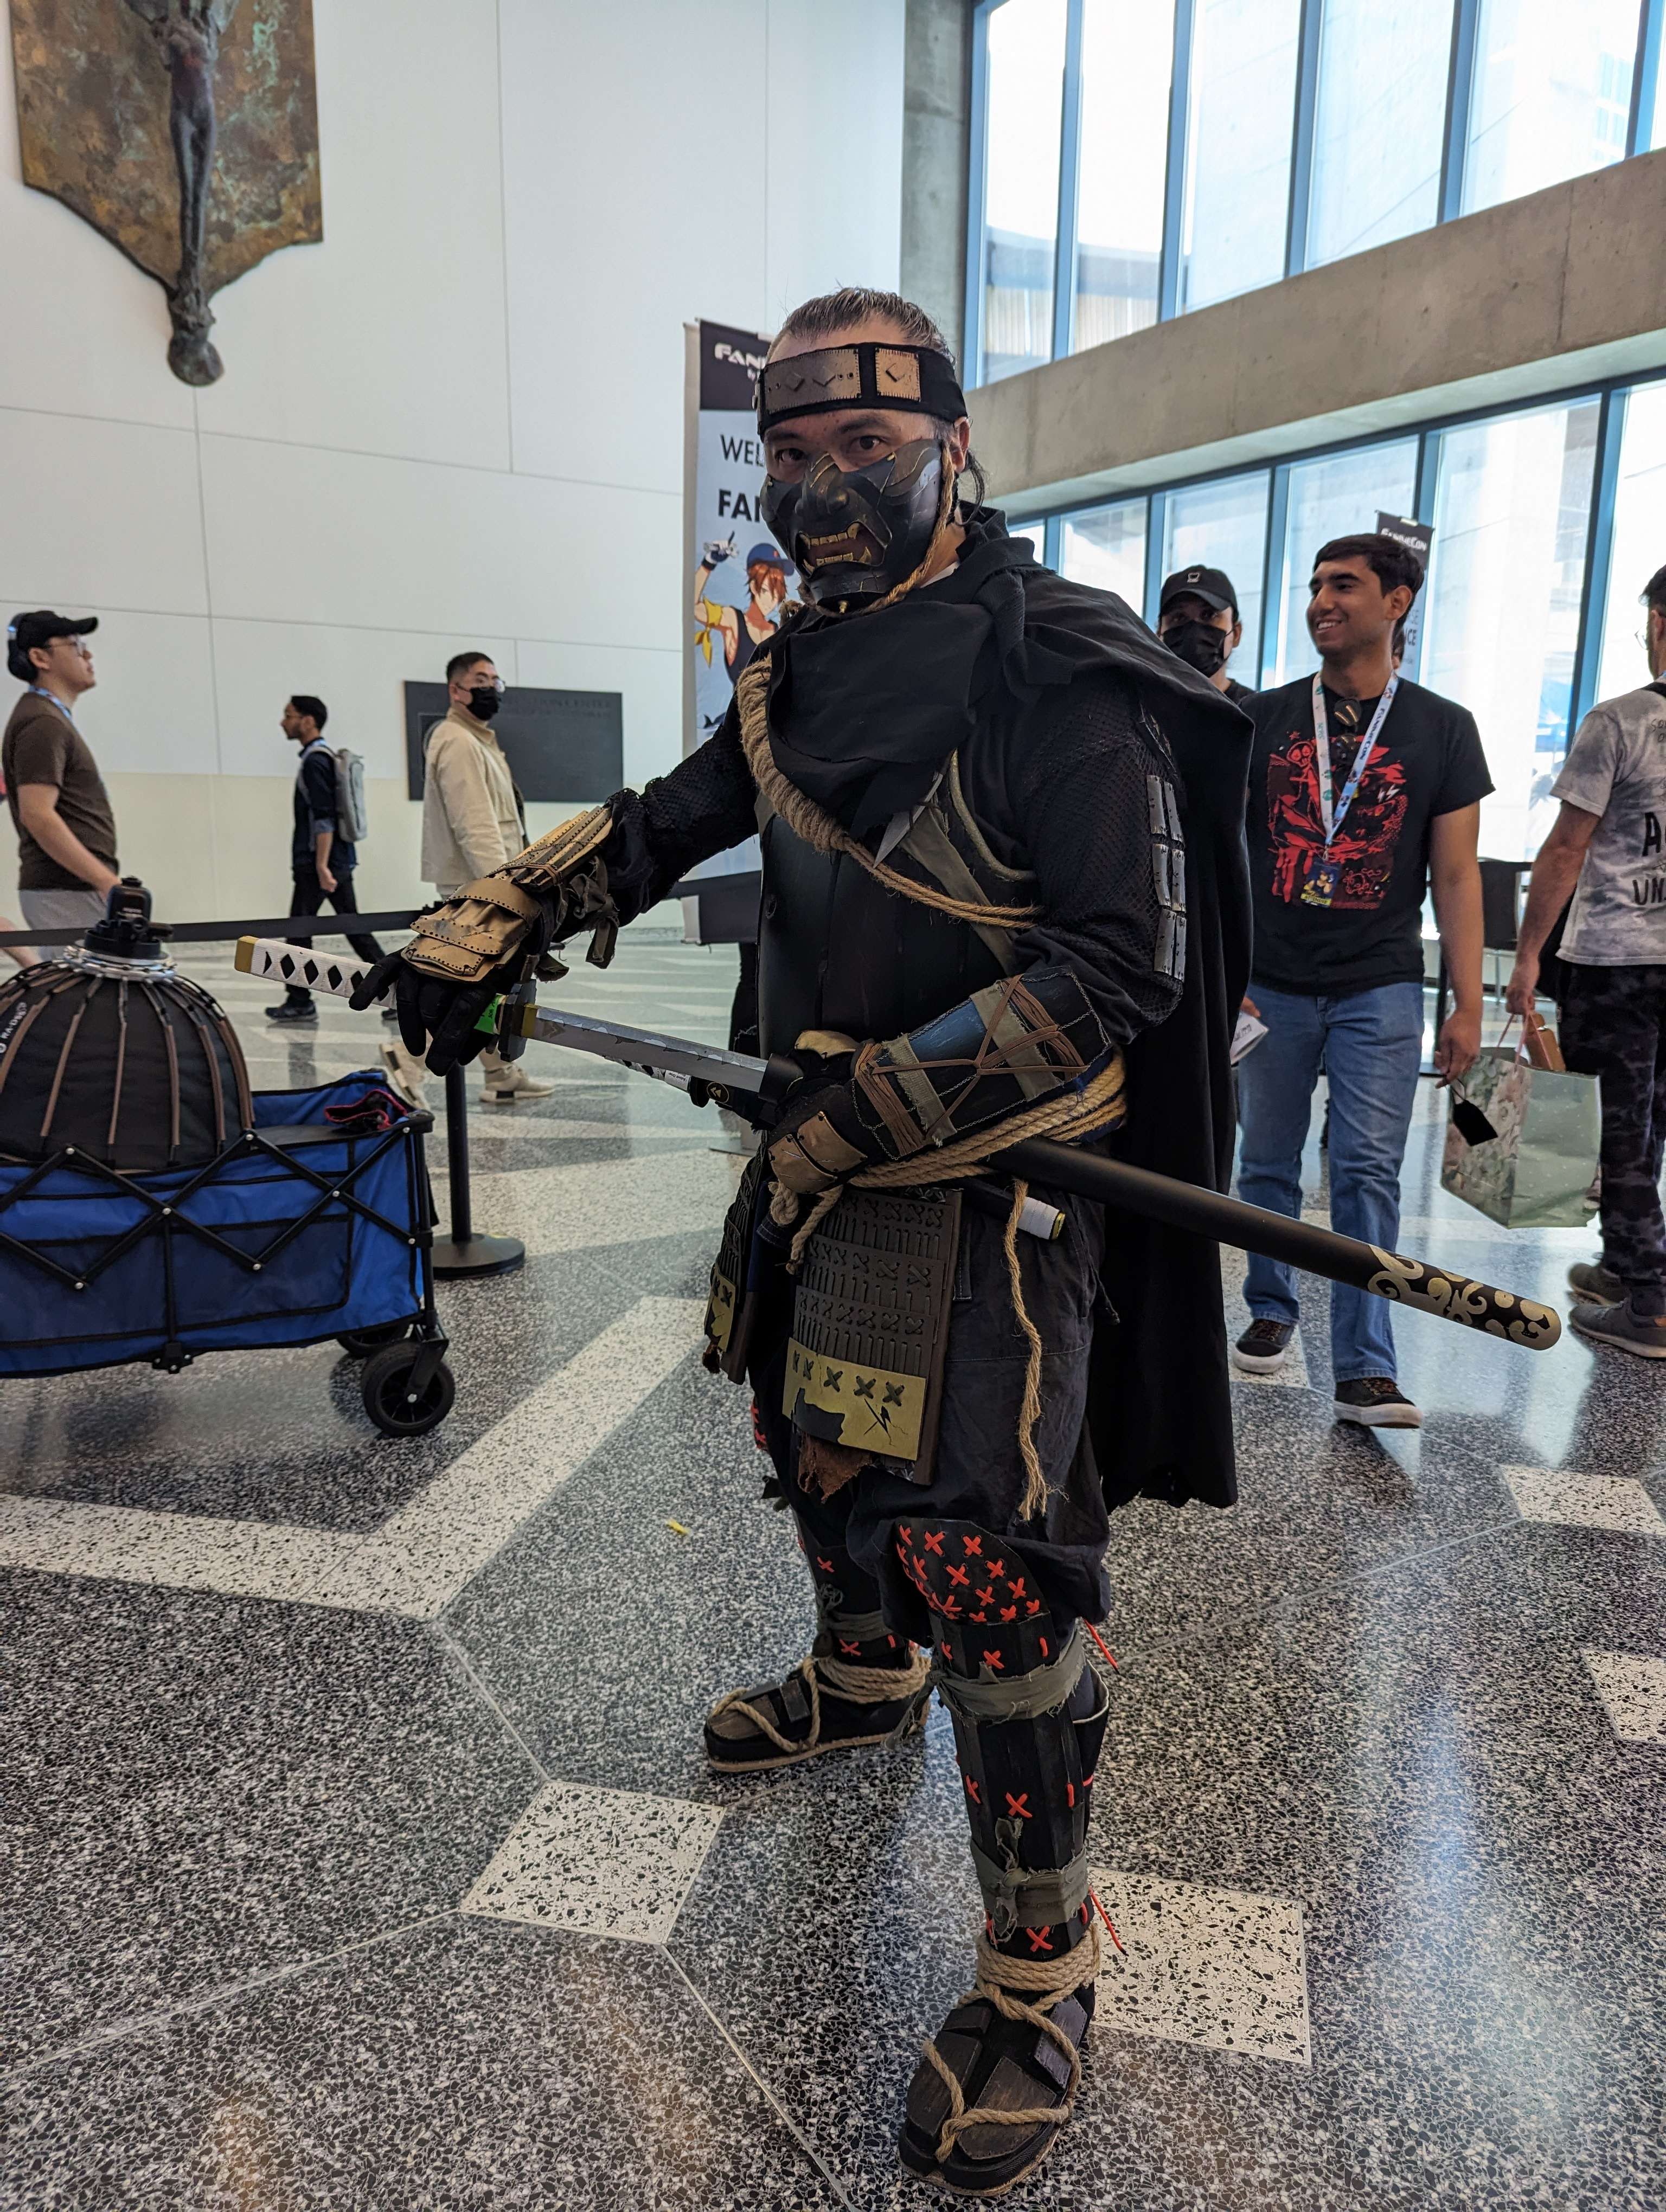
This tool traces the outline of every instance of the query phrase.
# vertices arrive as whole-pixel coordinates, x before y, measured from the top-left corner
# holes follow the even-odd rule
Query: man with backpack
[[[280,720],[285,736],[301,748],[294,794],[291,915],[316,915],[326,901],[339,915],[358,911],[353,884],[357,852],[350,833],[364,835],[362,787],[356,756],[338,755],[322,740],[329,711],[320,697],[295,694],[286,704]],[[290,984],[281,1004],[264,1009],[268,1021],[289,1025],[315,1024],[319,1016],[311,992]],[[380,960],[382,950],[373,935],[350,935],[348,941],[361,961]]]
[[[1559,951],[1566,979],[1561,1010],[1561,1044],[1568,1069],[1600,1078],[1602,1256],[1570,1268],[1569,1285],[1583,1295],[1569,1316],[1572,1328],[1588,1339],[1645,1358],[1666,1358],[1666,1220],[1663,1217],[1659,1181],[1666,1144],[1666,566],[1651,575],[1642,593],[1649,684],[1596,704],[1583,720],[1553,789],[1561,809],[1534,863],[1505,1002],[1515,1016],[1534,1011],[1545,945],[1555,921],[1572,899]]]

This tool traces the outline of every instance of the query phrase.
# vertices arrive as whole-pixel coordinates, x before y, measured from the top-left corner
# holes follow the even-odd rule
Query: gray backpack
[[[364,765],[362,757],[345,747],[333,749],[337,809],[337,833],[343,839],[357,846],[368,836]]]

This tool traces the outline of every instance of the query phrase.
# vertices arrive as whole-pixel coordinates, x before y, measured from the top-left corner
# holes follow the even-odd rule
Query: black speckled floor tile
[[[140,2205],[165,2212],[410,2212],[446,2204],[479,2212],[829,2212],[839,2201],[660,1950],[451,1918],[198,2014],[145,2027],[119,2047],[82,2053],[21,2084],[13,2103],[0,2203],[10,2212],[96,2212]]]
[[[431,1632],[387,1618],[19,1573],[3,1577],[11,1748],[5,1792],[13,1832],[5,1854],[4,2040],[11,2056],[60,2045],[95,2029],[455,1905],[538,1785],[539,1778]]]

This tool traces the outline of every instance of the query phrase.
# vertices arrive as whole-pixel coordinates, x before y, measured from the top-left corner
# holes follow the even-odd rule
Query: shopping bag
[[[1455,1121],[1448,1125],[1441,1179],[1443,1188],[1505,1227],[1584,1226],[1590,1212],[1587,1193],[1596,1171],[1601,1132],[1597,1079],[1533,1062],[1502,1042],[1482,1051],[1463,1079],[1462,1096],[1498,1133],[1490,1141],[1469,1143]],[[1560,1062],[1553,1036],[1547,1031],[1535,1040],[1535,1058]]]

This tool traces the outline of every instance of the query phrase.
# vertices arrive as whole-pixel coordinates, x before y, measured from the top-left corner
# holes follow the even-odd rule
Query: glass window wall
[[[1312,564],[1319,547],[1334,538],[1375,530],[1379,511],[1402,515],[1411,513],[1416,496],[1418,440],[1414,437],[1363,450],[1328,455],[1291,465],[1286,473],[1284,542],[1275,549],[1277,602],[1273,648],[1262,678],[1270,689],[1311,671],[1318,662],[1304,623]]]
[[[1481,0],[1464,175],[1463,210],[1485,209],[1610,164],[1625,157],[1639,27],[1639,0]]]
[[[1066,31],[1066,0],[1006,0],[988,16],[985,138],[986,216],[982,242],[982,381],[991,381],[1052,359],[1055,271],[1056,255]]]
[[[1201,307],[1280,279],[1286,272],[1293,119],[1302,0],[1195,0],[1182,254],[1177,304],[1182,311]]]
[[[1434,536],[1422,649],[1422,683],[1469,708],[1477,719],[1496,788],[1483,807],[1482,849],[1493,856],[1514,860],[1533,854],[1557,810],[1548,789],[1566,749],[1584,588],[1599,404],[1595,398],[1463,426],[1438,434]]]
[[[1427,228],[1438,221],[1452,32],[1452,0],[1386,0],[1365,9],[1356,0],[1324,0],[1321,25],[1306,259],[1310,266],[1326,263]]]
[[[1077,235],[1073,350],[1081,350],[1151,325],[1158,319],[1164,211],[1169,106],[1174,33],[1174,0],[1085,0],[1082,40],[1082,85],[1077,191]]]
[[[1062,517],[1060,569],[1068,578],[1117,593],[1138,613],[1145,600],[1147,532],[1147,501],[1142,497]]]
[[[1609,560],[1608,603],[1603,616],[1596,696],[1607,698],[1650,682],[1642,639],[1646,613],[1638,598],[1648,580],[1666,562],[1666,382],[1635,389],[1626,398]]]
[[[1162,546],[1161,578],[1192,565],[1211,565],[1223,569],[1231,580],[1237,596],[1243,636],[1227,665],[1235,679],[1255,689],[1258,673],[1270,476],[1262,471],[1192,486],[1163,495],[1156,503],[1161,516]],[[1158,610],[1147,608],[1147,618],[1154,622]]]

